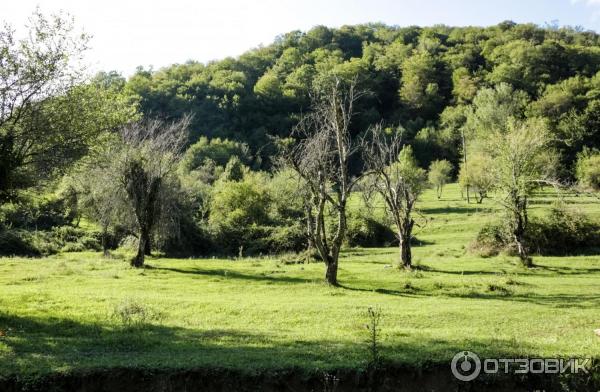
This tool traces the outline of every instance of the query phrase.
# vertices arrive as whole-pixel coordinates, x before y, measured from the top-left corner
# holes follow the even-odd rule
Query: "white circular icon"
[[[481,369],[481,362],[479,358],[475,353],[468,351],[463,351],[456,354],[453,358],[451,364],[451,369],[453,374],[458,380],[465,381],[471,381],[475,379],[480,373]]]

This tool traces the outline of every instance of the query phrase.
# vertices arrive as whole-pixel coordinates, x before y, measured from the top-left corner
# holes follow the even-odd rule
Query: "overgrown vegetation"
[[[528,229],[525,235],[525,242],[527,246],[526,252],[541,255],[574,255],[582,253],[598,252],[600,248],[600,223],[590,220],[583,212],[560,205],[552,207],[549,213],[542,217],[537,217],[529,222]],[[494,223],[485,226],[481,229],[471,247],[477,253],[484,256],[496,255],[502,252],[510,254],[518,254],[518,250],[515,246],[512,236],[512,229],[502,224]]]

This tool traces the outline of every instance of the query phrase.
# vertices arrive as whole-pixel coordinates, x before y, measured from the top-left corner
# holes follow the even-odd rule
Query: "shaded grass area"
[[[524,270],[514,258],[504,256],[482,259],[465,251],[482,223],[493,218],[498,208],[487,199],[483,205],[468,205],[458,197],[458,188],[449,186],[440,202],[428,191],[421,206],[426,221],[416,234],[424,244],[413,249],[418,268],[408,273],[390,267],[397,255],[397,249],[346,249],[340,262],[340,288],[331,288],[322,283],[323,264],[286,264],[276,257],[237,259],[178,259],[150,258],[146,270],[131,269],[124,257],[106,259],[95,253],[72,253],[42,259],[0,258],[0,375],[18,374],[27,375],[50,372],[113,367],[171,368],[212,367],[240,369],[249,372],[261,369],[285,368],[322,369],[365,367],[369,359],[366,308],[380,306],[383,316],[381,327],[381,353],[387,360],[413,367],[427,363],[448,363],[457,351],[469,349],[483,356],[600,357],[600,341],[592,331],[600,326],[600,256],[587,255],[567,257],[535,257],[536,268]],[[140,306],[145,317],[135,325],[125,324],[114,312],[126,302]],[[577,205],[598,219],[600,206],[576,197]],[[543,192],[533,208],[533,214],[542,213],[554,196]]]

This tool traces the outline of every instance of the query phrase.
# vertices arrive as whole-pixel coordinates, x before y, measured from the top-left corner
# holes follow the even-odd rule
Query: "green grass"
[[[364,366],[369,359],[366,309],[373,305],[382,309],[381,339],[382,355],[390,360],[415,366],[427,362],[447,363],[458,350],[470,349],[484,356],[600,356],[600,341],[592,331],[600,326],[600,256],[534,257],[536,268],[525,271],[514,257],[502,256],[483,259],[469,254],[466,249],[482,224],[493,218],[497,208],[489,199],[480,205],[462,202],[456,185],[450,185],[439,202],[427,191],[420,206],[428,222],[416,234],[424,245],[413,248],[418,270],[405,273],[389,267],[397,256],[397,249],[348,249],[341,255],[339,277],[341,288],[331,288],[322,283],[325,267],[321,264],[286,264],[278,258],[218,259],[148,259],[149,268],[142,270],[130,269],[125,258],[104,259],[97,253],[70,253],[42,259],[0,258],[0,375],[40,373],[117,366],[156,367],[229,367],[248,371],[267,368],[299,367],[308,369]],[[144,315],[138,324],[128,325],[114,313],[130,304],[141,304]],[[600,204],[580,197],[567,199],[599,219]],[[533,208],[535,214],[543,213],[554,196],[541,192]]]

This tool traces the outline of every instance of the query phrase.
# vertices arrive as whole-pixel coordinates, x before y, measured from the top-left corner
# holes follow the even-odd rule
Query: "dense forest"
[[[480,202],[492,192],[503,196],[511,240],[498,239],[516,245],[516,251],[527,264],[529,248],[527,206],[534,187],[577,183],[586,190],[599,189],[600,109],[600,36],[591,31],[508,22],[489,27],[399,27],[371,24],[333,28],[318,26],[307,32],[295,31],[280,36],[270,45],[253,49],[239,56],[205,64],[191,61],[156,70],[140,68],[128,79],[115,72],[102,72],[89,79],[69,70],[70,59],[84,52],[88,37],[73,38],[73,26],[38,14],[37,34],[16,45],[10,29],[2,33],[2,107],[0,144],[1,250],[4,254],[46,254],[62,251],[134,246],[138,252],[132,264],[141,267],[144,256],[157,249],[175,254],[220,254],[239,255],[310,250],[336,268],[340,246],[381,246],[400,242],[402,264],[409,268],[414,207],[424,187],[435,186],[439,198],[445,183],[458,179],[469,201]],[[352,192],[364,194],[376,193],[386,202],[387,220],[346,209]]]
[[[547,118],[552,132],[563,142],[558,146],[569,171],[576,154],[585,147],[599,146],[600,38],[595,32],[505,22],[493,27],[393,27],[377,24],[346,26],[337,29],[318,26],[307,32],[294,31],[278,37],[273,44],[248,51],[236,59],[230,58],[206,64],[191,62],[154,71],[142,69],[126,81],[113,74],[104,75],[112,82],[124,86],[124,91],[139,100],[139,110],[144,114],[173,119],[185,113],[194,114],[190,137],[192,143],[204,136],[226,138],[249,145],[254,167],[269,168],[272,151],[269,135],[288,136],[300,113],[310,110],[310,92],[331,74],[358,78],[361,87],[371,93],[359,102],[352,128],[353,133],[363,132],[371,124],[382,121],[389,126],[405,128],[405,142],[413,144],[419,161],[426,167],[432,159],[446,158],[457,167],[461,152],[461,130],[467,123],[468,114],[479,107],[483,110],[515,104],[520,117],[539,116]],[[510,84],[515,92],[494,102],[484,97],[476,98],[479,91],[502,84]]]

